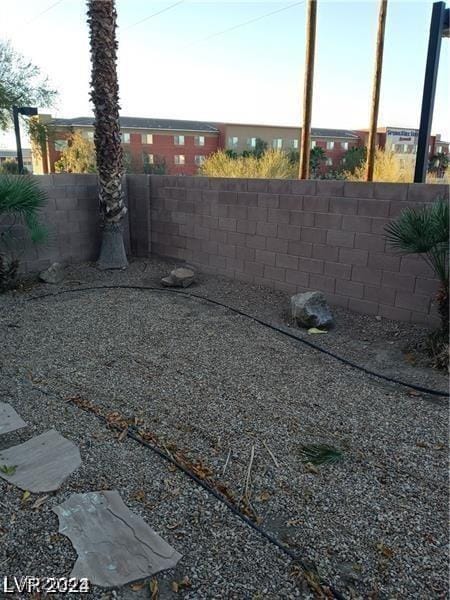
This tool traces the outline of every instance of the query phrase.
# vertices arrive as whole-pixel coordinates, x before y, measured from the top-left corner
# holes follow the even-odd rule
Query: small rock
[[[55,262],[50,267],[43,271],[39,275],[39,279],[45,283],[54,284],[58,284],[62,282],[64,277],[64,268],[61,263]]]
[[[307,328],[315,327],[328,328],[332,327],[334,323],[333,316],[324,296],[322,292],[315,291],[297,294],[291,297],[291,313],[292,317],[299,326]]]
[[[185,288],[192,284],[195,278],[195,274],[193,270],[183,267],[172,270],[169,276],[161,279],[162,286],[171,287],[181,287]]]

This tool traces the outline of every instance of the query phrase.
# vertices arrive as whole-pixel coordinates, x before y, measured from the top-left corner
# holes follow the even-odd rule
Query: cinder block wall
[[[186,261],[202,270],[293,293],[310,290],[322,290],[330,302],[359,312],[407,321],[428,322],[436,320],[436,312],[430,301],[438,286],[431,270],[420,257],[401,256],[390,248],[384,237],[384,226],[407,206],[417,207],[432,201],[439,195],[449,199],[448,187],[444,185],[372,183],[333,181],[259,180],[186,177],[151,176],[151,248],[153,253]],[[148,244],[148,235],[138,243]]]
[[[24,252],[21,257],[20,270],[25,273],[33,273],[46,268],[53,262],[74,263],[97,259],[101,236],[98,200],[97,174],[55,174],[53,175],[36,175],[35,179],[46,193],[48,197],[48,202],[41,214],[42,220],[49,230],[49,241],[42,245],[35,245],[27,244]],[[125,224],[125,244],[129,250],[128,220]]]

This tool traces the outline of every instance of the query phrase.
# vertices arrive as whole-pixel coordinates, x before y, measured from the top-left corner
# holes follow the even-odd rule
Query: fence
[[[417,256],[401,256],[390,249],[384,237],[384,226],[407,206],[419,207],[440,196],[448,199],[448,187],[443,185],[371,183],[336,181],[258,180],[166,176],[128,175],[125,181],[129,215],[125,236],[127,246],[133,255],[146,257],[153,253],[192,264],[203,271],[281,290],[291,294],[312,289],[323,291],[331,303],[357,311],[405,321],[422,322],[437,319],[431,301],[438,284],[426,263]],[[43,269],[54,260],[73,262],[96,259],[100,239],[96,179],[95,175],[55,175],[38,177],[50,198],[44,217],[55,232],[54,244],[37,250],[25,260],[26,271]]]

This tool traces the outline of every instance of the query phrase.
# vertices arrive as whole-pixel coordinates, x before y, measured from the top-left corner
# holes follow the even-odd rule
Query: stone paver
[[[11,432],[24,427],[27,425],[10,404],[2,402],[0,402],[0,435]]]
[[[55,430],[50,430],[22,444],[0,451],[0,466],[15,467],[14,473],[8,475],[0,471],[0,477],[22,489],[35,493],[56,491],[68,476],[81,465],[80,453],[76,445],[62,436]]]
[[[124,503],[118,492],[114,490],[71,495],[68,500],[53,509],[59,517],[59,532],[68,536],[79,555],[70,576],[77,578],[88,578],[91,583],[104,587],[114,587],[148,577],[162,570],[174,567],[182,556],[148,526],[143,519],[133,514]]]

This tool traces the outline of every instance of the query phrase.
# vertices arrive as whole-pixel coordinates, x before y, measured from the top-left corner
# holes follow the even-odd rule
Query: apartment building
[[[268,148],[286,151],[299,151],[301,128],[297,127],[282,127],[248,124],[217,124],[221,134],[220,143],[221,147],[240,153],[254,149],[258,138],[266,142]],[[320,147],[325,151],[326,159],[322,170],[330,170],[337,169],[342,166],[345,153],[350,149],[361,145],[360,137],[354,132],[348,130],[316,128],[311,129],[311,148]]]
[[[288,127],[253,124],[227,123],[212,123],[196,121],[131,117],[120,117],[120,123],[125,167],[128,172],[142,173],[163,172],[172,175],[195,175],[207,156],[221,149],[231,150],[239,154],[254,149],[258,139],[264,140],[268,148],[285,151],[298,151],[301,132],[300,127]],[[92,117],[80,117],[68,119],[52,119],[50,115],[39,115],[40,121],[46,125],[48,133],[46,147],[42,153],[33,152],[33,169],[35,173],[50,173],[55,171],[55,165],[73,132],[78,131],[88,139],[93,140],[94,134]],[[327,156],[321,167],[322,173],[345,167],[345,153],[352,148],[367,145],[368,130],[356,130],[313,128],[311,134],[311,147],[321,147]],[[377,130],[377,145],[382,148],[391,149],[401,158],[412,160],[417,149],[418,130],[388,127]],[[449,143],[442,141],[440,135],[432,135],[430,139],[429,156],[441,152],[449,154]]]
[[[127,171],[136,173],[155,172],[163,165],[165,173],[172,175],[195,175],[206,156],[218,150],[219,131],[213,124],[195,121],[130,117],[120,117],[120,124],[125,167]],[[46,151],[39,153],[33,153],[34,173],[55,173],[55,162],[59,159],[73,132],[78,131],[88,139],[93,141],[94,137],[93,121],[92,117],[80,117],[69,119],[51,119],[49,115],[40,115],[40,121],[47,125],[48,134]]]

